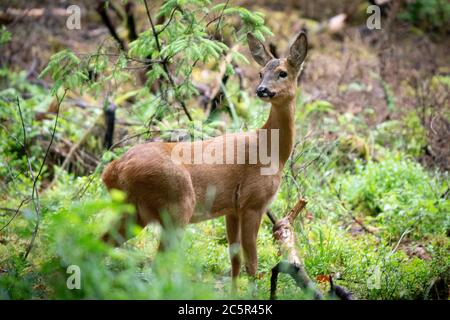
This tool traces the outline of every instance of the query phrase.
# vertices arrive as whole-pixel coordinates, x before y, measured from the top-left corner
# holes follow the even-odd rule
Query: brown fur
[[[192,223],[225,215],[228,241],[231,246],[238,247],[242,245],[247,271],[251,276],[255,276],[257,271],[257,258],[256,239],[262,216],[277,192],[281,179],[282,170],[292,151],[295,139],[295,90],[300,66],[306,55],[306,36],[300,33],[291,49],[290,56],[286,59],[273,59],[261,43],[249,34],[248,39],[252,54],[257,62],[264,65],[261,72],[263,84],[277,94],[272,98],[268,98],[272,105],[270,116],[262,129],[279,129],[279,165],[275,175],[261,175],[260,170],[262,163],[250,164],[248,160],[248,150],[245,164],[177,164],[171,158],[171,152],[177,143],[167,143],[153,142],[134,146],[120,159],[114,161],[107,166],[102,175],[103,180],[108,189],[120,189],[127,193],[129,201],[137,206],[137,221],[143,226],[155,221],[163,224],[162,213],[167,211],[171,222],[180,227]],[[205,147],[222,143],[226,138],[230,141],[245,140],[247,146],[259,146],[258,131],[250,133],[243,133],[221,136],[209,140],[192,142],[193,146],[201,145]],[[234,279],[239,275],[240,265],[240,254],[231,252],[232,274]],[[282,79],[278,76],[280,71],[288,72],[288,76]],[[302,50],[300,55],[294,50],[296,46]]]

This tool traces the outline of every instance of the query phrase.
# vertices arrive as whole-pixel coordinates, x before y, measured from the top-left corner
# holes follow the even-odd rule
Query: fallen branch
[[[284,258],[272,270],[270,299],[276,299],[277,283],[279,272],[288,274],[295,280],[296,284],[304,290],[311,292],[316,300],[324,299],[324,296],[307,274],[302,261],[298,255],[295,247],[296,239],[293,227],[294,221],[305,207],[307,203],[306,199],[300,198],[294,207],[283,219],[276,220],[272,213],[268,213],[270,220],[274,222],[273,231],[273,235],[275,240],[279,246],[280,255]],[[338,286],[334,286],[330,276],[330,281],[331,289],[328,296],[335,296],[347,300],[351,299],[351,294],[345,288]]]
[[[296,253],[295,244],[296,241],[294,231],[292,226],[294,221],[300,212],[306,206],[307,202],[303,199],[299,199],[299,200],[292,210],[283,218],[277,221],[272,216],[271,220],[275,220],[275,223],[273,227],[273,235],[279,247],[279,252],[283,259],[272,269],[271,284],[271,300],[276,299],[277,279],[280,272],[289,274],[295,281],[298,286],[306,290],[310,290],[313,294],[315,299],[323,299],[323,295],[316,287],[307,274],[300,259]]]
[[[65,170],[68,165],[71,161],[73,156],[77,152],[80,147],[87,139],[95,128],[98,123],[97,121],[98,120],[94,121],[93,125],[88,128],[83,134],[79,141],[72,145],[62,165],[61,166],[61,170]],[[56,181],[56,177],[55,175],[55,179]]]

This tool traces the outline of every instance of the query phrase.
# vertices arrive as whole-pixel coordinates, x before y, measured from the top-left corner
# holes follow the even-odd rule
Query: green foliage
[[[37,136],[50,132],[51,122],[46,121],[38,127],[34,117],[36,112],[43,111],[45,106],[51,99],[46,91],[28,83],[25,79],[25,73],[14,74],[3,68],[0,72],[0,77],[5,77],[11,87],[0,91],[0,158],[4,165],[0,169],[0,179],[5,181],[11,196],[20,194],[22,191],[19,185],[24,185],[30,182],[30,177],[26,174],[20,174],[28,171],[28,164],[25,152],[23,147],[24,139],[24,131],[22,127],[19,113],[18,104],[20,104],[24,123],[27,129],[26,131],[27,139],[26,144],[31,156],[30,163],[34,170],[38,169],[39,164],[36,156],[45,150],[39,145],[31,143]],[[25,100],[17,98],[24,92],[30,94],[30,98]],[[13,184],[16,180],[19,184]]]
[[[8,31],[4,25],[3,24],[0,28],[0,45],[4,44],[10,41],[11,37],[11,33]]]
[[[356,168],[356,174],[349,175],[341,183],[343,195],[355,210],[364,214],[376,216],[375,220],[379,221],[390,237],[399,237],[404,232],[409,232],[418,239],[428,234],[444,234],[450,229],[449,211],[450,213],[450,201],[440,197],[449,184],[431,176],[418,163],[399,157],[384,159],[380,163],[370,162],[365,165],[359,163]]]
[[[417,114],[414,110],[413,112],[409,112],[400,120],[392,120],[384,122],[378,125],[375,134],[375,138],[377,143],[384,146],[389,146],[397,150],[401,150],[407,154],[416,157],[423,155],[427,142],[427,138],[426,131],[422,124],[422,122]]]
[[[212,293],[205,286],[191,282],[187,275],[198,274],[192,265],[185,265],[184,249],[180,248],[163,255],[158,255],[157,259],[152,261],[150,269],[148,254],[155,255],[155,250],[137,250],[131,245],[116,250],[98,239],[107,230],[113,230],[111,227],[124,211],[130,211],[129,205],[122,203],[123,197],[113,194],[112,201],[107,198],[71,203],[67,207],[61,206],[53,212],[46,213],[41,228],[42,236],[35,251],[34,257],[31,263],[36,264],[23,266],[24,261],[13,255],[4,262],[9,272],[0,278],[1,297],[12,299],[27,299],[38,296],[45,298],[54,297],[61,299],[169,299],[189,298],[194,299],[210,297]],[[68,277],[67,268],[72,265],[79,267],[81,271],[81,289],[69,290],[66,283]],[[45,291],[38,287],[37,283],[45,283]],[[36,269],[36,273],[27,271],[32,266]],[[146,242],[151,242],[150,237]],[[174,266],[168,269],[168,265]]]
[[[425,30],[435,30],[448,31],[448,22],[450,19],[450,3],[445,0],[416,0],[408,2],[405,11],[401,12],[400,17],[408,21],[413,23],[419,27]]]
[[[51,60],[45,69],[41,72],[40,76],[42,77],[50,73],[54,82],[53,88],[53,93],[56,93],[63,84],[65,88],[70,89],[75,89],[80,87],[84,82],[88,80],[88,74],[85,69],[80,67],[80,59],[73,53],[67,50],[64,50],[52,56]]]
[[[244,8],[228,6],[224,3],[208,8],[211,3],[209,0],[199,0],[185,1],[171,0],[164,3],[160,8],[156,17],[166,17],[168,22],[155,26],[141,33],[136,40],[130,43],[128,52],[111,53],[101,46],[95,54],[79,57],[69,50],[64,50],[53,55],[48,65],[42,72],[40,76],[50,75],[54,81],[53,94],[61,87],[74,90],[86,88],[98,92],[112,81],[116,84],[132,79],[131,65],[137,63],[142,69],[146,68],[147,85],[148,89],[157,81],[161,86],[161,94],[152,97],[153,103],[167,114],[168,107],[180,101],[188,101],[194,96],[198,95],[197,88],[192,84],[191,77],[194,67],[199,63],[216,63],[227,54],[230,49],[225,43],[214,38],[214,34],[222,32],[225,25],[230,26],[227,22],[235,16],[239,17],[242,23],[230,30],[233,42],[243,41],[247,32],[253,32],[259,39],[264,39],[264,34],[271,34],[270,30],[264,25],[264,16],[258,12],[252,12]],[[241,53],[233,52],[233,60],[239,62],[249,62]],[[208,21],[204,18],[209,15],[222,17]],[[98,80],[92,79],[92,75],[103,74]],[[230,64],[226,70],[233,70]],[[174,78],[178,79],[176,84]]]
[[[312,224],[309,232],[306,236],[309,240],[308,245],[300,245],[304,250],[305,264],[309,273],[314,276],[333,274],[336,278],[340,279],[340,283],[351,289],[359,299],[408,299],[423,298],[419,295],[423,293],[423,287],[428,285],[434,276],[446,269],[441,267],[434,269],[430,269],[430,264],[417,258],[409,259],[401,252],[394,252],[384,243],[380,244],[369,238],[355,237],[350,235],[342,229],[337,229],[332,225],[321,226],[317,224]],[[374,245],[377,248],[375,252]]]
[[[24,194],[23,186],[30,186],[29,166],[23,145],[24,141],[24,125],[26,134],[26,149],[29,156],[32,169],[36,172],[39,167],[48,144],[53,130],[55,119],[55,114],[48,111],[51,105],[57,103],[57,98],[52,97],[47,90],[38,85],[32,84],[27,81],[25,72],[15,73],[3,68],[0,72],[0,77],[4,76],[10,86],[6,89],[0,91],[0,159],[5,165],[0,168],[0,179],[5,181],[11,196]],[[82,112],[75,108],[71,108],[63,102],[60,107],[60,115],[55,135],[56,140],[63,138],[67,141],[78,141],[84,134],[87,128],[95,124],[96,119],[102,114],[100,108],[91,108]],[[96,136],[90,136],[86,142],[93,149],[102,147]],[[19,103],[23,118],[23,126],[20,118]],[[44,179],[49,175],[48,170],[44,170]],[[62,92],[58,92],[58,97],[62,97]]]

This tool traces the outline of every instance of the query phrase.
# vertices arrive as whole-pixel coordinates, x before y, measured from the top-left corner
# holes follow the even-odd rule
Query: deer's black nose
[[[259,86],[256,91],[257,96],[262,98],[263,97],[273,97],[275,94],[269,90],[269,89],[265,87]]]

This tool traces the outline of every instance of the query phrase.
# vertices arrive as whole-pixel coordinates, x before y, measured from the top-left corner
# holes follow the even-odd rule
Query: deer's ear
[[[263,43],[262,43],[250,33],[248,33],[247,36],[248,43],[249,45],[250,51],[255,61],[260,65],[264,67],[273,57],[266,49]]]
[[[299,70],[301,65],[305,59],[307,54],[308,45],[307,38],[306,34],[304,32],[300,32],[291,46],[289,51],[288,62],[297,69]]]

